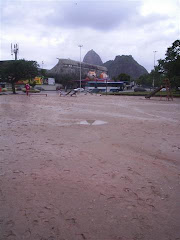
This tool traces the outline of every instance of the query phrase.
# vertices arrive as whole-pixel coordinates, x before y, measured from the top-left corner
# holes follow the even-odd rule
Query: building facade
[[[71,75],[75,75],[79,76],[80,70],[80,64],[81,66],[81,73],[82,77],[86,77],[90,71],[91,71],[95,72],[97,77],[101,77],[99,76],[103,73],[106,73],[107,75],[107,68],[103,66],[94,65],[82,62],[76,61],[69,59],[59,59],[58,63],[50,70],[48,72],[49,74],[53,74],[66,75],[66,74]]]

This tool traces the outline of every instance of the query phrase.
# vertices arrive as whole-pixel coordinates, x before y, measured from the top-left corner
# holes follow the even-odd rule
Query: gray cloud
[[[107,32],[115,30],[130,29],[135,28],[140,28],[153,25],[153,24],[158,22],[167,20],[167,16],[154,14],[149,15],[145,17],[140,15],[140,8],[143,2],[137,1],[126,1],[122,0],[118,1],[82,1],[78,2],[70,1],[22,1],[18,1],[6,1],[6,4],[3,4],[2,13],[1,25],[5,28],[10,25],[17,28],[21,27],[22,28],[32,30],[38,25],[46,26],[46,30],[41,31],[41,36],[46,36],[47,32],[53,31],[53,28],[66,29],[75,29],[88,28],[93,29],[97,31]]]
[[[134,17],[138,15],[138,9],[141,5],[140,2],[132,1],[81,1],[77,2],[71,1],[44,1],[46,2],[38,1],[27,1],[23,2],[18,0],[19,1],[7,1],[6,4],[3,4],[2,18],[3,24],[27,24],[27,22],[36,20],[41,24],[47,24],[47,26],[55,26],[65,28],[77,28],[88,27],[93,29],[102,30],[112,30],[120,25],[130,21]]]
[[[22,26],[25,28],[30,26],[34,24],[45,25],[49,28],[55,28],[53,27],[62,28],[76,29],[83,28],[90,28],[99,31],[110,31],[118,29],[119,27],[129,29],[136,27],[142,27],[146,25],[151,25],[155,22],[162,21],[166,20],[167,16],[163,15],[154,14],[144,17],[140,15],[140,8],[143,2],[137,1],[126,1],[122,0],[118,1],[82,1],[78,2],[70,1],[64,2],[66,1],[27,1],[23,2],[18,0],[16,1],[7,1],[3,4],[1,24],[5,27],[6,25],[10,25],[18,27]]]
[[[58,26],[73,28],[88,27],[93,29],[102,30],[111,30],[124,23],[131,20],[133,15],[134,16],[138,14],[138,8],[141,4],[137,2],[123,1],[111,1],[105,2],[99,1],[93,2],[87,1],[89,2],[85,2],[73,3],[69,2],[65,3],[58,3],[55,10],[54,15],[48,19],[48,23],[54,24]]]

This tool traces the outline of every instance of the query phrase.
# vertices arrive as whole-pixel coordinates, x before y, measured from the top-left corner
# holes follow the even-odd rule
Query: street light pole
[[[78,46],[80,49],[80,89],[81,87],[81,47],[82,49],[83,45],[78,45]]]
[[[154,55],[154,68],[153,81],[153,87],[154,89],[154,84],[155,78],[154,80],[155,70],[155,56],[157,51],[153,51]]]

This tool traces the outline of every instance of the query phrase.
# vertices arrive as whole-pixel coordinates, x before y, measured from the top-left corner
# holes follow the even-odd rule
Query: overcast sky
[[[136,1],[114,0],[79,0],[75,1],[69,0],[64,1],[58,0],[0,0],[0,60],[5,60],[12,59],[10,48],[11,44],[19,43],[19,59],[36,60],[42,68],[42,60],[44,63],[43,68],[51,69],[58,61],[57,58],[69,58],[75,60],[80,60],[80,51],[79,44],[83,45],[81,53],[82,59],[87,52],[92,49],[100,56],[103,62],[114,59],[118,55],[132,55],[135,60],[149,71],[153,70],[154,60],[154,51],[157,51],[155,55],[155,60],[164,58],[167,48],[176,40],[180,38],[180,0],[140,0]]]

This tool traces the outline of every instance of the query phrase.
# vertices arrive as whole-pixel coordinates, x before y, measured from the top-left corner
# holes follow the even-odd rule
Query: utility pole
[[[13,55],[15,55],[15,60],[17,60],[17,55],[19,51],[19,47],[18,44],[14,44],[14,45],[13,47],[11,42],[11,55],[15,54]]]
[[[155,73],[155,56],[157,51],[153,51],[154,55],[154,68],[153,81],[153,85],[152,83],[153,87],[154,89],[154,85],[155,79],[154,77]]]
[[[83,45],[78,45],[78,46],[80,49],[80,89],[81,87],[81,47],[82,49]]]

